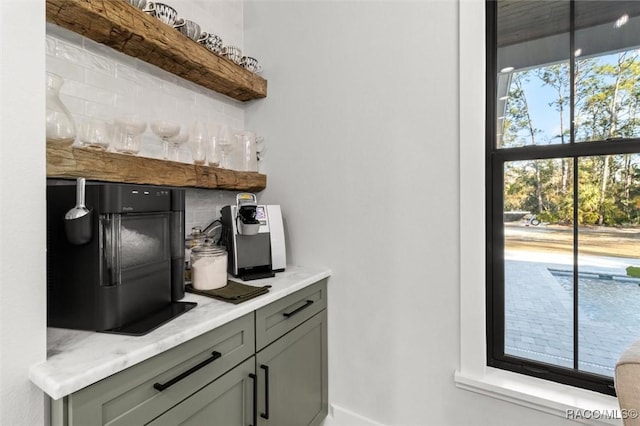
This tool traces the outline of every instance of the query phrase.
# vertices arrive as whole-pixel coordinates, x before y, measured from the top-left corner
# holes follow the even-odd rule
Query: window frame
[[[486,48],[485,149],[485,181],[486,185],[485,214],[486,262],[485,266],[486,296],[486,360],[488,366],[517,373],[615,396],[614,379],[576,369],[577,359],[571,369],[504,354],[505,321],[504,283],[503,180],[504,164],[509,161],[572,158],[575,166],[579,157],[640,153],[640,142],[639,138],[608,141],[591,141],[575,142],[573,125],[574,111],[574,99],[573,86],[575,58],[570,54],[571,91],[570,104],[570,142],[566,144],[497,148],[497,141],[497,39],[496,35],[497,17],[497,0],[485,0]],[[573,339],[574,359],[578,356],[577,288],[578,278],[574,276],[574,335]],[[570,0],[570,52],[574,52],[574,18],[575,0]],[[577,264],[577,243],[576,235],[578,227],[574,225],[574,269]],[[574,185],[574,204],[577,197],[578,187]],[[575,182],[578,167],[573,167]],[[579,212],[574,207],[574,220]]]

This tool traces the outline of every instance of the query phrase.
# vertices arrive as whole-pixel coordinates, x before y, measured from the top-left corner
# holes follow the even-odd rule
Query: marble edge
[[[48,360],[32,366],[29,371],[29,379],[37,386],[55,400],[59,399],[141,362],[243,316],[323,279],[330,277],[333,272],[329,269],[310,269],[295,267],[288,267],[287,271],[293,269],[292,273],[308,273],[308,275],[293,284],[289,284],[282,288],[273,287],[266,294],[241,304],[235,305],[230,311],[214,315],[210,319],[193,324],[189,327],[155,342],[119,356],[88,370],[62,379],[54,377],[55,373],[49,371]],[[212,300],[203,296],[190,295],[203,303],[202,309],[215,302],[226,303]],[[264,282],[266,283],[277,281],[277,277]]]

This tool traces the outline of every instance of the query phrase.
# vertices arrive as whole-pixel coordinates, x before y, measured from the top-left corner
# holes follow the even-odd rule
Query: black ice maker
[[[77,202],[75,181],[49,180],[47,186],[47,288],[48,326],[138,335],[144,334],[194,307],[195,303],[177,302],[184,294],[184,189],[113,183],[87,182],[85,189],[85,205],[91,212],[91,239],[80,245],[69,240],[65,231],[65,213]]]

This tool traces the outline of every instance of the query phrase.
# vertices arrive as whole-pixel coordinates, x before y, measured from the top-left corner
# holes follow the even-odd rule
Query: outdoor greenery
[[[504,211],[531,211],[543,222],[573,224],[573,167],[578,166],[578,223],[617,226],[640,225],[640,154],[623,154],[586,157],[507,162],[504,169],[505,188]],[[640,50],[632,50],[599,57],[580,59],[575,66],[575,141],[606,143],[611,140],[640,138]],[[566,144],[571,142],[569,121],[570,83],[568,63],[560,63],[539,68],[513,73],[503,118],[501,148],[535,145]],[[548,111],[554,115],[553,128],[541,128],[534,117],[536,112],[530,105],[537,91],[547,98]]]

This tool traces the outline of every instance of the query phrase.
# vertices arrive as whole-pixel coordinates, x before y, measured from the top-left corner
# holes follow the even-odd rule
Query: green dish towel
[[[219,300],[235,304],[237,304],[261,295],[267,293],[272,285],[267,285],[259,287],[252,286],[229,280],[226,286],[218,289],[210,290],[200,290],[194,289],[192,285],[188,284],[185,286],[185,290],[192,293],[213,298]]]

